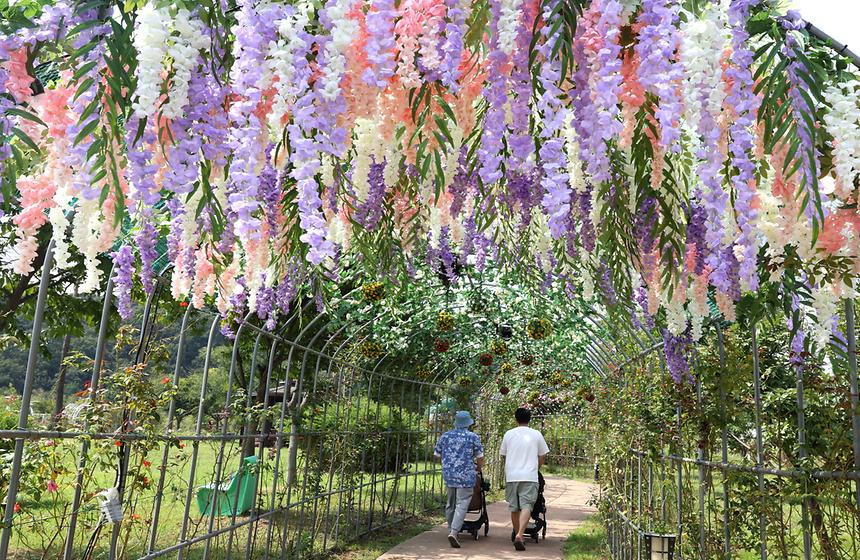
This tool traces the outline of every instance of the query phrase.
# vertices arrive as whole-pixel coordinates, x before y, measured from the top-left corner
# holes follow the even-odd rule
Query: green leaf
[[[47,128],[47,124],[43,121],[36,115],[22,109],[12,107],[5,110],[6,115],[12,116],[16,116],[35,123]]]
[[[37,152],[40,152],[38,145],[25,133],[17,127],[13,127],[11,131],[13,135],[28,146],[28,147]]]

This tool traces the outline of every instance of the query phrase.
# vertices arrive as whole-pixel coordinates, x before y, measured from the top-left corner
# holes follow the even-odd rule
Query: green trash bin
[[[215,515],[222,516],[244,515],[253,507],[257,484],[258,474],[258,460],[256,456],[250,456],[243,459],[241,468],[234,474],[229,482],[224,484],[213,483],[197,488],[197,504],[201,515],[213,515],[213,506],[215,506]]]

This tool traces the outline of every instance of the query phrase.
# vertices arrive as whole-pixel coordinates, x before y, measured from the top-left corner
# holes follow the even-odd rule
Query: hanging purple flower
[[[466,13],[462,6],[461,0],[446,0],[447,14],[447,22],[445,26],[445,38],[441,48],[442,58],[439,70],[442,84],[454,93],[458,92],[460,88],[458,81],[460,77],[460,66],[461,56],[464,46],[463,36],[466,25]]]
[[[590,217],[591,209],[591,197],[590,188],[584,192],[579,194],[580,220],[580,238],[582,246],[586,252],[590,253],[594,250],[596,241],[596,234]]]
[[[129,320],[133,316],[132,296],[134,265],[134,255],[130,246],[124,244],[116,251],[111,254],[114,264],[115,269],[113,281],[113,293],[117,301],[117,307],[121,318],[125,321]]]
[[[705,239],[705,227],[706,213],[703,207],[691,201],[687,219],[686,244],[688,250],[693,250],[695,259],[694,268],[694,272],[697,276],[704,271],[705,265],[705,257],[707,253],[707,245]]]
[[[665,362],[670,375],[675,382],[679,384],[686,378],[692,383],[692,378],[689,373],[689,365],[687,355],[691,346],[692,341],[690,335],[686,333],[679,336],[672,335],[669,331],[664,329],[662,334]]]
[[[785,42],[780,52],[790,61],[786,69],[788,79],[791,85],[789,92],[792,112],[797,125],[797,133],[800,143],[797,156],[801,162],[800,168],[802,175],[800,182],[806,196],[804,211],[807,218],[811,221],[815,219],[816,209],[816,202],[824,208],[827,200],[825,195],[816,188],[818,173],[820,152],[817,148],[815,138],[815,128],[810,128],[806,123],[816,121],[814,110],[805,100],[814,100],[814,94],[802,77],[806,70],[798,55],[803,52],[803,47],[798,39],[797,33],[806,28],[806,23],[797,11],[789,10],[782,22],[783,27],[787,30]]]
[[[471,170],[467,160],[468,156],[468,148],[464,145],[460,150],[458,166],[457,171],[448,190],[452,198],[450,206],[450,213],[452,217],[458,217],[462,211],[463,205],[468,198],[476,195],[478,191],[477,186],[478,178],[477,173],[473,168]]]
[[[368,180],[369,186],[367,198],[364,202],[359,205],[353,217],[355,221],[363,226],[367,231],[374,231],[382,217],[384,207],[383,204],[386,192],[386,188],[384,180],[384,170],[386,165],[385,161],[378,163],[371,163],[368,175]]]
[[[149,296],[154,288],[154,275],[153,266],[157,255],[155,245],[158,235],[153,223],[154,208],[161,199],[160,189],[154,179],[159,167],[153,163],[152,146],[156,146],[156,136],[151,127],[147,127],[136,145],[134,141],[138,126],[138,116],[132,115],[126,123],[126,137],[128,148],[127,156],[128,162],[126,170],[128,180],[133,188],[132,194],[129,198],[132,204],[131,211],[137,222],[138,232],[135,238],[138,247],[141,263],[141,282],[145,293]]]
[[[530,48],[533,37],[534,15],[527,9],[522,9],[518,23],[515,47],[512,57],[511,86],[512,94],[509,100],[511,120],[510,133],[507,139],[509,156],[506,166],[508,170],[528,171],[534,164],[529,158],[535,151],[535,143],[530,128],[532,85],[532,79],[529,61]],[[554,74],[560,74],[558,60],[550,62],[551,49],[546,43],[556,43],[556,37],[550,37],[539,50],[546,60],[543,64],[550,66],[542,76],[549,81]],[[545,92],[547,106],[553,106],[560,91],[557,86],[558,75],[549,85],[542,79],[542,85],[553,88],[551,92]],[[544,115],[545,119],[550,115]]]
[[[506,192],[500,195],[500,203],[514,210],[518,210],[520,217],[520,230],[526,229],[531,221],[532,208],[541,203],[541,189],[536,187],[541,183],[541,175],[536,169],[526,173],[514,172],[509,173],[506,183]]]
[[[485,115],[478,154],[479,168],[479,176],[486,186],[501,180],[503,174],[501,168],[504,140],[507,130],[505,123],[506,112],[505,108],[508,102],[508,78],[505,71],[508,65],[508,56],[500,47],[498,33],[498,23],[501,17],[501,0],[490,0],[491,15],[490,20],[491,34],[488,58],[489,65],[487,82],[482,92],[488,104]]]
[[[613,282],[611,276],[610,268],[606,265],[605,261],[601,261],[598,271],[599,273],[598,281],[602,292],[609,306],[614,306],[617,304],[617,298]]]
[[[730,148],[732,164],[738,172],[731,177],[735,193],[735,207],[740,234],[737,241],[743,252],[743,257],[739,269],[740,278],[754,291],[758,286],[756,259],[758,250],[758,242],[755,235],[755,221],[758,213],[752,206],[754,196],[755,174],[756,165],[751,156],[754,149],[754,137],[752,131],[760,101],[753,90],[754,83],[751,71],[754,56],[748,45],[749,35],[745,29],[751,5],[757,4],[760,0],[732,0],[729,10],[729,22],[732,28],[732,51],[730,59],[732,63],[726,73],[731,82],[731,89],[727,99],[727,105],[735,108],[737,116],[730,128]]]
[[[676,23],[679,11],[679,3],[668,0],[643,0],[638,22],[641,26],[635,50],[641,61],[637,71],[639,81],[644,88],[658,97],[659,103],[655,112],[661,131],[659,142],[662,147],[676,152],[680,152],[680,130],[677,123],[683,110],[676,82],[684,77],[682,65],[676,60],[676,53],[680,43]]]
[[[258,142],[264,130],[263,124],[254,112],[262,97],[261,85],[269,43],[276,39],[276,25],[283,15],[284,7],[269,6],[258,13],[253,0],[243,0],[237,16],[237,24],[234,28],[236,58],[231,71],[232,90],[243,97],[230,106],[229,115],[231,126],[229,144],[233,152],[230,168],[230,180],[228,184],[228,199],[230,214],[228,221],[232,224],[240,241],[259,239],[261,221],[256,215],[260,207],[260,181],[256,168],[264,156],[265,145]],[[302,52],[305,67],[307,52]]]
[[[326,118],[319,111],[317,104],[318,97],[311,83],[313,76],[308,59],[314,46],[314,37],[303,30],[299,30],[302,47],[295,49],[293,60],[293,82],[290,92],[296,99],[292,109],[293,119],[287,128],[290,139],[292,168],[291,177],[296,183],[299,224],[304,233],[300,236],[300,240],[308,246],[307,260],[314,265],[318,265],[335,254],[334,244],[327,238],[327,224],[321,209],[323,205],[316,176],[320,167],[320,154],[322,146],[316,139],[314,131],[323,122],[319,117]]]
[[[548,217],[548,225],[553,238],[558,239],[565,235],[569,228],[570,201],[570,183],[567,172],[567,160],[563,139],[559,136],[567,117],[567,111],[561,99],[562,91],[557,85],[561,80],[561,60],[552,54],[558,37],[551,32],[555,25],[553,18],[563,17],[561,12],[555,10],[560,0],[552,0],[544,5],[544,26],[541,31],[544,40],[538,49],[543,58],[538,79],[545,90],[538,101],[538,108],[542,116],[542,129],[540,134],[543,141],[539,151],[543,177],[541,182],[544,190],[542,204]]]
[[[368,84],[381,88],[385,87],[395,71],[394,49],[395,45],[394,20],[396,13],[394,6],[394,0],[371,0],[370,7],[366,17],[366,22],[368,37],[365,49],[370,66],[363,72],[362,79]]]

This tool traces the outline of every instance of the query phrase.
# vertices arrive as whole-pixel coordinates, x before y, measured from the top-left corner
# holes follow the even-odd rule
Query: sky
[[[847,44],[849,48],[855,52],[860,52],[860,0],[790,0],[787,4],[792,4],[794,8],[798,10],[804,18],[809,21],[841,43]]]

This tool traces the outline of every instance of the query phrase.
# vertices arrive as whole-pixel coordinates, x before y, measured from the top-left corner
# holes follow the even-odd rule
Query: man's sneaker
[[[460,548],[461,546],[457,536],[455,533],[451,532],[448,536],[448,539],[450,544],[452,548]]]

